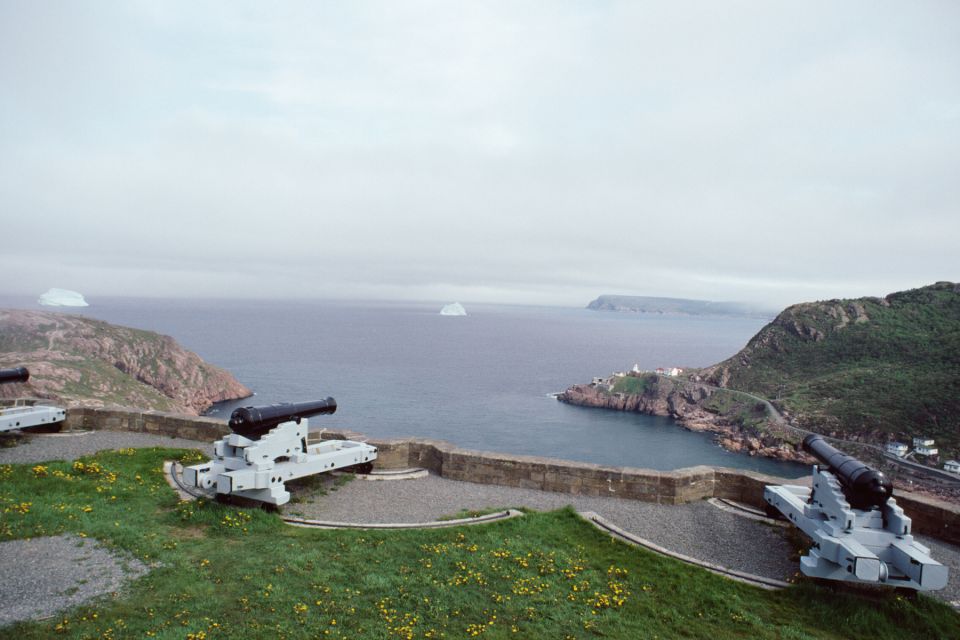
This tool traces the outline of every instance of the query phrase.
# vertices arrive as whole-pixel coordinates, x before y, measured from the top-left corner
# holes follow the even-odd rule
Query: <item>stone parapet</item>
[[[715,497],[732,500],[760,508],[764,508],[763,489],[768,484],[809,484],[809,478],[788,480],[753,472],[728,468],[701,466],[669,471],[610,466],[548,458],[462,449],[446,441],[409,438],[375,439],[356,432],[323,430],[311,432],[310,439],[343,439],[363,441],[378,448],[378,456],[374,466],[379,469],[425,468],[436,475],[455,480],[549,491],[583,496],[608,496],[674,505]],[[231,432],[223,420],[120,408],[104,409],[72,408],[67,411],[66,429],[102,429],[146,432],[210,442]],[[896,499],[912,519],[914,532],[933,536],[954,544],[960,544],[960,506],[921,496],[897,492]]]
[[[912,520],[912,532],[929,535],[954,544],[960,544],[960,508],[956,505],[932,498],[902,493],[895,491],[894,496],[898,504]]]
[[[209,418],[117,407],[118,408],[68,408],[63,430],[84,430],[88,429],[139,432],[148,433],[199,441],[212,441],[231,433],[224,420]]]

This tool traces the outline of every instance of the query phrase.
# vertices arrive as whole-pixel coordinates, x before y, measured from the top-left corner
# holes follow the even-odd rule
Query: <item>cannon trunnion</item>
[[[892,496],[892,482],[880,471],[832,447],[820,436],[811,433],[803,442],[803,448],[823,463],[812,467],[812,487],[788,485],[767,485],[763,496],[770,509],[778,511],[812,540],[812,548],[801,560],[801,573],[811,577],[850,582],[887,585],[925,591],[940,589],[947,585],[948,569],[930,557],[929,549],[915,541],[911,533],[911,522]]]
[[[214,456],[209,462],[188,467],[182,471],[185,484],[226,496],[233,495],[281,506],[290,500],[290,495],[284,485],[285,481],[370,462],[377,458],[377,449],[365,443],[347,440],[326,440],[316,444],[307,444],[309,417],[334,413],[337,408],[336,400],[329,397],[320,401],[244,407],[234,411],[228,424],[233,433],[214,443]]]

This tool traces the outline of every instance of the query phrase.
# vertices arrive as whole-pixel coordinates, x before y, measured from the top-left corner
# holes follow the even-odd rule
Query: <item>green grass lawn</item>
[[[161,476],[163,459],[193,458],[197,453],[163,448],[108,452],[76,462],[0,466],[0,540],[70,533],[91,538],[154,566],[153,571],[121,592],[44,621],[1,628],[0,637],[15,638],[320,638],[783,638],[960,638],[960,616],[927,596],[911,600],[886,591],[868,596],[806,585],[775,593],[753,588],[612,540],[568,510],[533,514],[492,524],[424,531],[324,531],[290,527],[263,510],[242,510],[208,502],[180,502]]]

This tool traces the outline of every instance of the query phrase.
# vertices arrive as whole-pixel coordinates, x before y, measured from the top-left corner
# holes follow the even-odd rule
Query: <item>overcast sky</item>
[[[956,0],[897,2],[386,1],[382,2],[0,1],[0,293],[38,295],[51,286],[72,289],[87,295],[364,298],[516,302],[581,306],[601,292],[763,302],[776,306],[814,299],[876,295],[960,277],[960,7]]]

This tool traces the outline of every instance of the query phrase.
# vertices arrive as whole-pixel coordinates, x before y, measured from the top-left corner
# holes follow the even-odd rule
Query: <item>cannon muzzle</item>
[[[29,378],[30,374],[26,367],[15,367],[17,368],[4,369],[0,369],[0,384],[9,383],[19,383],[26,382]]]
[[[853,508],[867,510],[874,506],[882,507],[892,495],[893,486],[891,481],[881,472],[850,456],[839,451],[830,445],[820,435],[810,434],[803,440],[803,448],[827,466],[839,481],[847,500]]]
[[[316,415],[331,414],[337,410],[337,404],[334,398],[329,397],[322,400],[309,402],[295,403],[280,403],[255,407],[251,406],[239,408],[232,412],[228,425],[233,432],[253,440],[257,440],[271,429],[284,422],[293,421],[299,423],[301,419]]]

